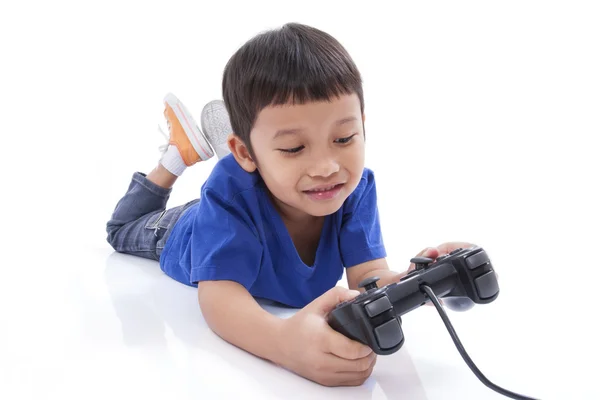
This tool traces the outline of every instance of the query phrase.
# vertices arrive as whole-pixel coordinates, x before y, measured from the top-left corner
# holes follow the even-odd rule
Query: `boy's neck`
[[[289,206],[282,202],[278,199],[269,191],[269,196],[270,196],[275,209],[279,214],[284,222],[291,225],[296,226],[309,224],[314,223],[323,219],[323,216],[314,216]]]

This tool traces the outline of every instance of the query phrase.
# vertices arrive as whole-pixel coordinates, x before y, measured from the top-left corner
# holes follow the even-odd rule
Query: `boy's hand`
[[[414,257],[425,257],[433,259],[435,262],[435,259],[442,255],[447,254],[456,249],[461,248],[465,249],[476,245],[470,243],[464,242],[447,242],[433,248],[429,247],[423,250]],[[407,272],[413,271],[416,267],[414,263],[411,263]]]
[[[414,257],[425,257],[433,259],[435,262],[435,259],[442,255],[447,254],[456,249],[461,248],[466,249],[475,245],[465,242],[448,242],[440,245],[434,248],[429,247],[423,250]],[[416,268],[415,264],[411,263],[406,273],[410,272]],[[426,305],[432,306],[434,304],[428,299]],[[439,303],[444,304],[443,300],[441,298]]]
[[[371,374],[376,361],[376,354],[367,346],[352,340],[332,329],[327,323],[326,316],[338,303],[352,299],[358,295],[359,291],[353,291],[340,287],[335,287],[330,290],[309,304],[293,316],[283,322],[279,345],[282,355],[280,365],[310,380],[326,386],[357,386],[362,384]]]

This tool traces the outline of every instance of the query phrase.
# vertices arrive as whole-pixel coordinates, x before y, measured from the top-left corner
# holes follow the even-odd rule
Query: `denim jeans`
[[[172,189],[163,188],[148,180],[145,174],[138,172],[133,174],[132,180],[126,193],[118,202],[110,220],[107,224],[107,242],[118,252],[135,255],[155,260],[159,260],[163,249],[173,228],[180,217],[188,208],[200,200],[196,199],[177,207],[166,209],[166,205]]]

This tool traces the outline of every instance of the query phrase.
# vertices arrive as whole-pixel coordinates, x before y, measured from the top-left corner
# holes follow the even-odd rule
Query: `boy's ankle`
[[[158,186],[167,189],[171,189],[178,177],[166,169],[163,165],[159,163],[148,175],[147,173],[146,179]]]
[[[159,162],[165,169],[174,175],[181,176],[187,167],[180,154],[178,148],[174,145],[169,145],[167,149],[161,158]]]

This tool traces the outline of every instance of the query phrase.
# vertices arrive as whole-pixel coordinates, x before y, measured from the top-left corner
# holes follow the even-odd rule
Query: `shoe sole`
[[[194,121],[190,113],[177,97],[170,93],[164,97],[164,102],[170,106],[179,120],[193,148],[199,156],[201,160],[206,161],[215,155],[208,141],[203,134]]]
[[[228,136],[232,133],[231,125],[224,102],[221,100],[212,100],[204,106],[203,110],[202,110],[200,119],[202,130],[208,137],[209,142],[213,145],[213,149],[218,152],[214,145],[226,145]],[[222,121],[214,118],[220,111],[223,111],[227,119]],[[214,129],[209,129],[209,125]]]

